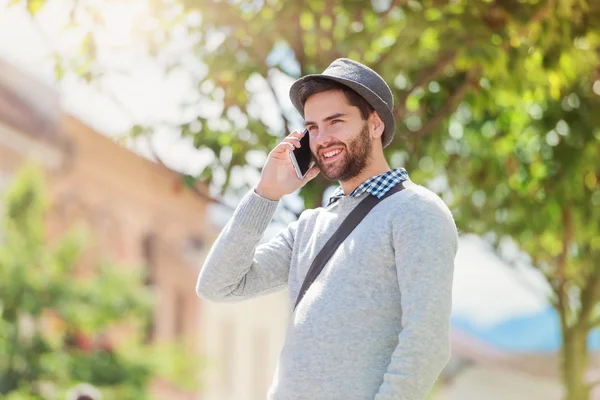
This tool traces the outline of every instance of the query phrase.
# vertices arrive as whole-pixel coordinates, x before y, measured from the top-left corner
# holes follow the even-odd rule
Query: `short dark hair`
[[[315,94],[328,91],[339,91],[343,92],[349,104],[358,108],[364,121],[368,119],[374,109],[365,99],[352,89],[342,84],[332,80],[321,78],[314,78],[302,83],[299,89],[300,100],[303,107],[309,97]]]

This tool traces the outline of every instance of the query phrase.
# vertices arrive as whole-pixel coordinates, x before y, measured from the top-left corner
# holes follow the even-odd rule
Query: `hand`
[[[295,131],[289,135],[270,152],[261,173],[261,178],[254,191],[262,197],[272,200],[278,201],[285,195],[292,193],[303,186],[318,175],[320,171],[317,166],[311,168],[303,180],[298,179],[290,157],[289,152],[300,146],[300,140],[303,136],[303,132]]]

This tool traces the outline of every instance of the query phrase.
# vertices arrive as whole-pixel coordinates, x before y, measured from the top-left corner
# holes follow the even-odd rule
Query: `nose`
[[[332,136],[328,134],[325,127],[318,127],[318,129],[317,130],[312,132],[311,135],[311,140],[315,143],[317,148],[323,146],[321,147],[326,147],[327,144],[332,141]]]

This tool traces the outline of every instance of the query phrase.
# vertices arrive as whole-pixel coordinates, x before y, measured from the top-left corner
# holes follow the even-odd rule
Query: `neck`
[[[339,182],[346,196],[351,193],[359,186],[365,181],[370,178],[384,173],[391,170],[384,157],[378,157],[356,176],[348,181]]]

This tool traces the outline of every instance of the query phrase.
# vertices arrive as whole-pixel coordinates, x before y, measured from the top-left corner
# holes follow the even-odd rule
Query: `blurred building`
[[[205,187],[199,186],[195,191],[185,188],[178,173],[135,154],[60,109],[60,100],[56,91],[34,80],[14,67],[0,60],[0,191],[26,161],[32,160],[42,165],[47,173],[53,206],[48,217],[49,234],[61,232],[73,222],[84,221],[94,237],[92,248],[84,256],[82,269],[103,258],[111,259],[127,266],[147,268],[148,282],[156,290],[157,302],[152,323],[147,333],[150,340],[184,342],[192,354],[197,354],[201,372],[201,390],[197,394],[178,391],[168,383],[157,380],[153,385],[153,391],[162,399],[176,400],[183,399],[227,400],[232,399],[264,399],[272,378],[278,353],[283,340],[288,306],[283,293],[241,304],[216,305],[203,302],[195,295],[195,284],[200,266],[218,232],[206,221],[209,208]]]
[[[147,284],[153,286],[158,296],[152,325],[147,332],[149,339],[180,341],[185,340],[191,354],[202,352],[201,320],[202,308],[194,292],[194,283],[203,253],[212,239],[209,227],[205,223],[207,201],[183,187],[178,174],[143,158],[118,145],[108,138],[94,131],[77,119],[61,112],[59,98],[55,91],[32,80],[7,64],[0,64],[0,168],[5,182],[26,161],[32,160],[41,164],[47,173],[52,205],[48,218],[49,237],[59,234],[74,223],[82,221],[91,232],[93,239],[91,249],[83,256],[81,271],[103,259],[116,261],[125,266],[147,268]],[[194,394],[179,393],[166,382],[156,381],[155,390],[162,398],[177,399],[198,398]]]
[[[205,375],[206,388],[203,399],[208,400],[265,400],[267,392],[271,384],[278,356],[284,340],[289,313],[289,303],[284,291],[236,304],[205,304],[203,309],[205,318],[206,351],[205,356],[208,364]]]

